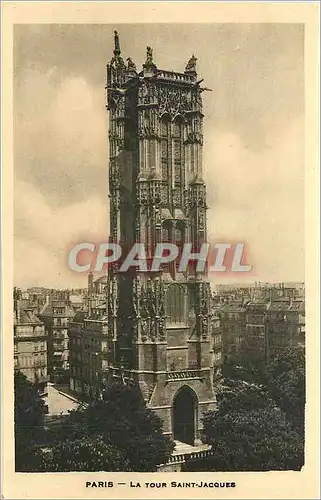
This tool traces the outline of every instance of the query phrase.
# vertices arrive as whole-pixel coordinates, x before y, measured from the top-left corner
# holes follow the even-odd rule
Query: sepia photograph
[[[12,383],[6,390],[12,399],[12,474],[46,479],[48,473],[87,473],[82,481],[83,495],[105,495],[120,498],[125,487],[136,489],[134,494],[176,496],[244,498],[238,490],[241,473],[304,473],[312,460],[307,458],[307,408],[310,394],[306,375],[309,362],[306,339],[318,349],[318,327],[306,318],[316,305],[306,305],[307,251],[307,168],[307,28],[304,22],[225,20],[164,22],[158,18],[127,21],[96,18],[88,22],[20,22],[12,25],[12,220],[12,286],[8,280],[6,293],[10,295],[12,327],[5,332],[11,351],[2,350],[8,367],[12,365]],[[101,2],[101,11],[108,12],[110,2]],[[140,473],[116,476],[110,473]],[[285,486],[279,495],[288,495]]]

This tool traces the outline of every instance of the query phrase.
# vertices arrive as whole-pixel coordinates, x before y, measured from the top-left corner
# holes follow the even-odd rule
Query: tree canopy
[[[143,472],[155,471],[158,465],[167,462],[174,447],[173,441],[168,437],[163,435],[161,420],[154,412],[147,408],[140,391],[136,386],[129,387],[122,384],[112,384],[105,391],[101,400],[94,401],[87,407],[71,411],[69,415],[64,417],[59,424],[48,430],[47,448],[38,461],[40,470],[55,471],[128,471]]]
[[[68,433],[78,439],[84,436],[91,437],[101,437],[103,442],[122,451],[134,471],[154,471],[158,465],[167,461],[174,447],[173,442],[167,437],[163,435],[161,419],[155,413],[147,408],[140,391],[136,386],[131,387],[121,384],[113,384],[108,387],[103,395],[103,399],[94,402],[84,410],[76,410],[71,412],[68,423]]]
[[[41,438],[43,431],[43,419],[45,411],[45,404],[38,391],[35,385],[28,381],[27,377],[19,371],[16,371],[14,375],[14,413],[15,435],[15,458],[16,470],[22,471],[26,468],[28,463],[34,463],[34,448]]]
[[[209,465],[210,470],[252,471],[263,470],[300,470],[304,462],[304,420],[305,398],[305,362],[304,351],[297,349],[288,349],[278,357],[266,362],[243,359],[237,363],[230,363],[227,369],[228,376],[217,395],[218,411],[206,413],[203,419],[204,427],[204,441],[212,445],[215,457]]]
[[[304,352],[298,349],[293,351],[289,349],[280,356],[269,362],[266,367],[264,383],[269,393],[276,403],[284,412],[300,434],[304,435],[304,415],[306,395],[305,390],[305,359]]]
[[[110,471],[114,472],[121,471],[131,471],[130,464],[122,451],[111,445],[105,443],[102,438],[98,437],[86,437],[74,440],[69,439],[55,444],[51,448],[44,450],[41,454],[37,450],[37,463],[36,467],[38,471],[55,472],[82,471]]]
[[[14,403],[14,415],[16,427],[17,430],[21,430],[22,428],[31,430],[33,428],[42,424],[45,410],[45,404],[38,391],[35,385],[28,381],[27,377],[19,371],[16,371],[14,375],[14,390],[15,394]]]
[[[266,361],[254,361],[250,359],[243,358],[237,362],[230,362],[226,367],[226,374],[227,378],[246,381],[254,383],[264,387],[268,394],[285,413],[300,434],[304,434],[305,385],[305,357],[303,349],[292,349],[288,348],[277,357]]]

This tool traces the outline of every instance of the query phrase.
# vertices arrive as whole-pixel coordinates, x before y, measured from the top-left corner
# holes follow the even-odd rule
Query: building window
[[[169,286],[166,296],[166,315],[168,324],[186,324],[186,298],[185,291],[182,285],[174,284]]]
[[[173,133],[174,137],[180,137],[181,131],[181,126],[179,122],[175,121],[175,122],[173,126]]]
[[[171,234],[172,230],[172,228],[171,224],[169,220],[165,220],[162,224],[161,234],[162,242],[165,243],[171,242],[172,238]],[[162,264],[161,269],[162,267],[163,272],[170,272],[171,268],[171,264],[169,263],[165,263],[167,264]]]
[[[167,137],[168,135],[168,122],[163,120],[161,123],[161,133],[162,137]]]
[[[184,227],[182,224],[178,224],[175,230],[175,237],[176,243],[178,246],[181,245],[184,239]]]
[[[149,168],[155,167],[156,161],[156,153],[155,142],[150,140],[149,142],[148,140],[147,154],[148,158],[147,159]]]

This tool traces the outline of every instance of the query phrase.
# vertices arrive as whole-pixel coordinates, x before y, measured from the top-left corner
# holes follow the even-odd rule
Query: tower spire
[[[114,31],[114,53],[115,57],[119,57],[121,53],[120,46],[119,36],[117,31]]]
[[[125,64],[121,56],[121,53],[119,35],[118,33],[115,29],[114,34],[114,45],[113,56],[110,62],[110,67],[114,68],[112,69],[122,70],[125,68]]]

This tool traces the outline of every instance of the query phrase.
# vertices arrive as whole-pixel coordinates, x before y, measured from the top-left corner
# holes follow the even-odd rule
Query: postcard
[[[278,499],[319,498],[319,274],[318,55],[319,5],[315,2],[3,2],[2,9],[2,416],[2,498],[193,498]]]

